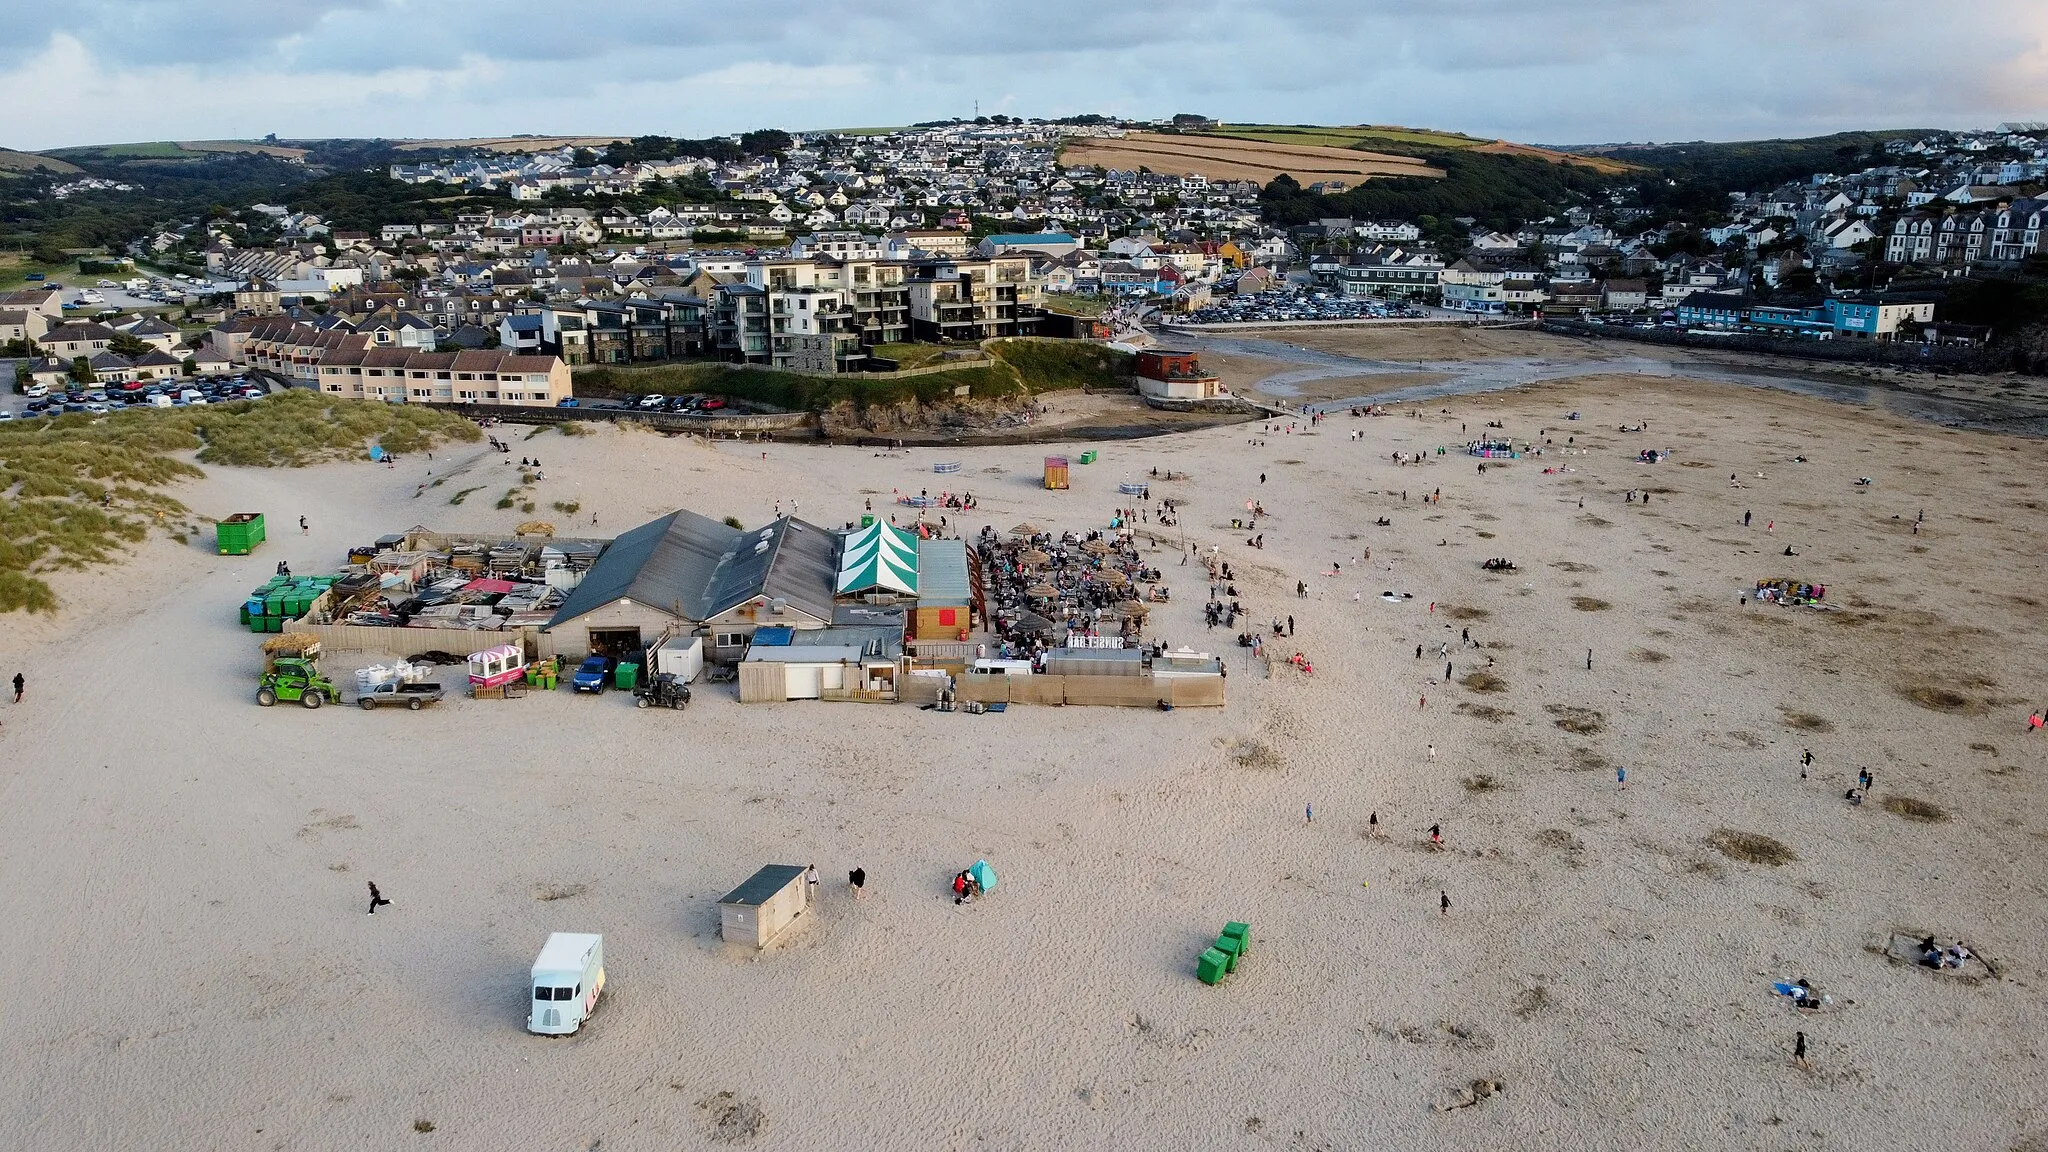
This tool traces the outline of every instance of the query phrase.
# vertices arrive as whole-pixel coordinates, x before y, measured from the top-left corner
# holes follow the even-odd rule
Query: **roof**
[[[719,904],[759,906],[793,882],[801,881],[807,867],[796,865],[768,865],[761,868],[746,881],[720,899]]]
[[[590,949],[602,940],[601,934],[575,933],[552,933],[535,962],[532,971],[538,973],[573,972],[581,970]]]
[[[833,612],[833,581],[837,541],[832,532],[787,516],[765,527],[748,533],[735,552],[722,561],[708,590],[706,620],[757,597],[785,601],[819,620],[830,620]]]
[[[919,548],[915,535],[877,519],[871,524],[844,536],[834,587],[837,594],[848,595],[877,590],[893,591],[907,595],[917,595],[919,587]]]
[[[787,516],[757,530],[740,530],[687,510],[680,510],[628,531],[612,542],[546,627],[553,628],[620,599],[628,599],[688,621],[702,622],[756,598],[782,600],[823,622],[833,615],[832,583],[835,536],[825,530]]]
[[[706,611],[706,594],[722,558],[736,548],[743,532],[693,512],[679,510],[635,528],[615,539],[547,625],[549,629],[623,598],[653,607],[684,619],[703,620],[714,613]]]
[[[971,592],[965,541],[958,539],[923,539],[918,542],[917,557],[918,594],[920,603],[939,605],[966,605],[971,597]]]

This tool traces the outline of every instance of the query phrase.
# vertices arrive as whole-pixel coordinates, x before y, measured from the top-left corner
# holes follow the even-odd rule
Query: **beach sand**
[[[2044,443],[1910,423],[1866,409],[1690,380],[1614,377],[1545,384],[1287,433],[1242,425],[1105,445],[1065,493],[1036,486],[1041,447],[870,450],[719,443],[633,431],[507,433],[548,472],[535,497],[563,532],[612,534],[678,506],[758,525],[793,498],[812,522],[838,525],[900,490],[967,488],[983,500],[965,525],[1103,526],[1122,479],[1173,468],[1188,542],[1222,549],[1255,623],[1291,614],[1315,675],[1259,666],[1201,620],[1201,569],[1158,551],[1174,595],[1150,634],[1226,655],[1230,704],[1210,711],[1024,707],[982,716],[820,702],[740,707],[729,686],[702,685],[686,713],[636,712],[623,694],[450,702],[423,713],[254,706],[258,639],[235,626],[235,604],[283,558],[301,572],[340,564],[346,547],[407,526],[506,531],[529,514],[492,507],[515,470],[487,452],[286,470],[213,469],[175,494],[203,515],[266,510],[276,533],[248,558],[154,540],[123,566],[61,576],[59,617],[0,620],[0,677],[27,672],[27,702],[0,705],[0,966],[15,976],[0,1078],[0,1145],[31,1149],[684,1148],[1186,1148],[1218,1142],[1289,1148],[2005,1148],[2046,1135],[2042,741],[2023,729],[2048,672]],[[550,931],[604,932],[611,981],[590,1024],[567,1040],[525,1034],[526,971]],[[818,864],[823,902],[763,954],[720,943],[714,901],[763,864]],[[1963,940],[1997,966],[1938,975],[1879,955],[1894,930]],[[1230,919],[1252,923],[1251,955],[1220,987],[1194,980],[1195,956]],[[1457,447],[1493,419],[1550,450],[1479,472]],[[1755,579],[1784,575],[1826,583],[1831,611],[1737,605]],[[985,857],[1002,879],[985,901],[955,907],[949,877]],[[1797,1014],[1770,987],[1803,976],[1834,998],[1825,1013]],[[1228,522],[1260,499],[1263,551]],[[1470,1107],[1438,1110],[1479,1079],[1505,1086]],[[1861,765],[1877,773],[1869,804],[1841,801]],[[871,895],[853,903],[839,878],[865,867]],[[366,880],[394,903],[367,917]],[[1392,453],[1451,451],[1398,467]],[[1803,1029],[1812,1067],[1790,1061]]]

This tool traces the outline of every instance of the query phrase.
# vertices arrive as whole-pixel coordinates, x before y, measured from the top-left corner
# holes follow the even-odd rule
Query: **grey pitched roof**
[[[834,611],[833,589],[838,555],[838,537],[833,532],[787,517],[747,533],[735,553],[721,564],[707,597],[709,610],[699,619],[717,615],[758,595],[784,600],[818,619],[829,622]]]
[[[722,559],[736,549],[743,532],[688,510],[680,510],[632,529],[614,540],[552,619],[549,629],[624,597],[660,609],[685,619],[702,620],[715,613],[706,612],[707,594]]]
[[[623,597],[688,620],[702,622],[758,596],[780,599],[824,622],[833,617],[832,581],[836,571],[838,538],[830,531],[787,517],[755,530],[739,530],[688,510],[679,510],[624,533],[610,545],[547,626],[554,628]]]

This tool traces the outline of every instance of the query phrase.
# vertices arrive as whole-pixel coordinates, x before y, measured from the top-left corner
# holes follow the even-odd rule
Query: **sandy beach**
[[[1064,493],[1037,486],[1041,446],[871,450],[721,443],[608,428],[580,437],[510,428],[516,451],[545,461],[539,501],[577,503],[576,532],[613,534],[677,507],[764,524],[779,499],[832,526],[901,490],[966,488],[982,500],[963,526],[1103,527],[1122,479],[1185,471],[1153,492],[1186,502],[1155,553],[1175,594],[1150,633],[1228,656],[1228,707],[1171,711],[1017,707],[987,716],[816,702],[741,707],[729,686],[702,686],[687,712],[636,711],[626,696],[456,700],[422,713],[255,707],[258,648],[234,607],[282,559],[302,573],[340,566],[348,546],[408,527],[506,531],[528,515],[491,506],[517,469],[471,445],[386,467],[217,468],[172,493],[203,516],[264,509],[276,534],[247,558],[154,539],[123,565],[61,576],[59,616],[0,618],[0,677],[27,674],[26,701],[0,707],[0,962],[19,986],[0,1063],[0,1146],[43,1149],[1192,1148],[2040,1148],[2047,1139],[2043,749],[2024,718],[2048,700],[2047,444],[1683,375],[1583,375],[1280,431],[1239,424],[1105,444]],[[603,932],[611,980],[590,1024],[568,1040],[525,1033],[526,969],[550,931]],[[763,864],[815,862],[827,879],[822,904],[766,953],[719,942],[715,900]],[[1257,663],[1201,618],[1205,582],[1182,548],[1221,549],[1256,628],[1289,615],[1315,674]],[[1227,919],[1252,923],[1252,954],[1223,985],[1197,983],[1194,957]],[[1941,974],[1883,955],[1895,932],[1964,941],[1984,960]],[[1757,579],[1783,576],[1826,584],[1828,611],[1740,603]],[[1545,452],[1478,468],[1460,447],[1492,422]],[[947,881],[979,857],[1003,878],[986,900],[956,907]],[[1795,1011],[1771,984],[1804,977],[1831,999],[1820,1012]],[[1545,356],[1509,334],[1491,334],[1474,357]],[[1444,333],[1388,359],[1456,360]],[[1263,550],[1229,526],[1256,499]],[[1862,806],[1842,800],[1863,767],[1876,778]],[[855,903],[841,881],[865,867],[871,893]],[[1059,419],[1115,419],[1079,398]],[[365,917],[367,880],[394,904]],[[1454,1108],[1481,1079],[1502,1090]]]

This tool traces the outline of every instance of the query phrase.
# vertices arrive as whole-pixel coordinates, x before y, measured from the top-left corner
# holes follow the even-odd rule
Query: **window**
[[[949,608],[941,608],[939,612],[939,624],[943,627],[957,627],[957,609]]]
[[[715,647],[732,648],[745,646],[748,640],[746,633],[722,633],[715,636]]]

